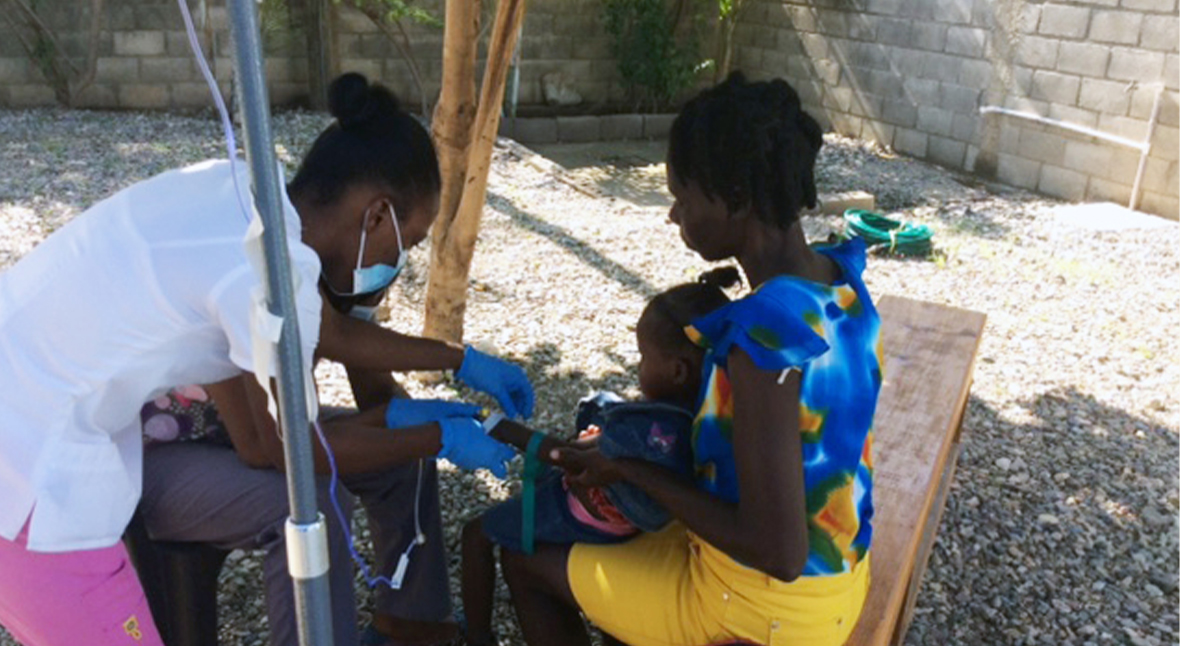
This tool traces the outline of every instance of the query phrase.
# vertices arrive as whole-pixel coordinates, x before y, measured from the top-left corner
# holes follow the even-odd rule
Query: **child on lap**
[[[728,267],[703,274],[698,282],[676,286],[654,297],[645,308],[635,329],[640,356],[639,385],[645,401],[627,403],[613,393],[601,392],[579,402],[575,425],[582,433],[575,444],[597,443],[599,450],[613,457],[631,457],[646,460],[672,470],[687,479],[692,475],[691,431],[704,363],[704,349],[693,343],[684,331],[691,321],[730,302],[722,289],[738,283],[738,270]],[[569,544],[583,542],[604,544],[625,541],[641,532],[655,532],[671,520],[667,511],[634,486],[622,482],[604,488],[584,487],[570,483],[561,470],[547,465],[536,478],[533,540],[539,543]],[[496,506],[464,527],[462,553],[462,594],[467,621],[466,639],[473,646],[495,643],[492,632],[492,606],[495,575],[493,546],[523,553],[523,497],[516,497]],[[491,432],[495,438],[525,450],[533,433],[519,424],[499,423]],[[551,450],[570,444],[545,436],[536,454],[546,462]]]

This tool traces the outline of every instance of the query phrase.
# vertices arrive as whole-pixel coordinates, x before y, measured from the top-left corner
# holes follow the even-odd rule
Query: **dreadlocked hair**
[[[701,351],[685,333],[685,329],[693,320],[729,303],[730,299],[723,290],[741,283],[740,273],[736,267],[726,266],[700,274],[696,282],[677,285],[658,294],[645,307],[640,320],[647,319],[656,327],[656,337],[664,348],[670,352],[687,353]]]
[[[817,203],[814,169],[815,161],[823,142],[821,126],[811,116],[802,110],[797,92],[784,81],[750,82],[739,72],[733,72],[723,83],[702,92],[686,104],[672,125],[669,146],[669,163],[672,173],[683,183],[695,182],[708,197],[721,200],[732,213],[750,206],[756,217],[785,229],[796,221],[802,208],[814,208]]]

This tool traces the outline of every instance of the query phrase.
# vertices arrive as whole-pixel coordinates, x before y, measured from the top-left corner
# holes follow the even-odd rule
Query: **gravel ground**
[[[1064,224],[1054,214],[1062,203],[974,180],[844,139],[830,138],[820,161],[821,191],[864,189],[877,195],[879,208],[933,226],[938,253],[931,262],[872,257],[867,278],[873,293],[903,295],[982,311],[989,314],[964,427],[963,451],[907,644],[1174,644],[1178,642],[1178,440],[1180,416],[1180,341],[1172,328],[1180,315],[1180,226],[1100,233]],[[498,148],[472,279],[466,337],[526,366],[538,391],[536,426],[567,433],[574,401],[592,389],[609,388],[635,394],[634,324],[646,298],[668,285],[695,277],[706,266],[682,245],[666,218],[667,199],[657,155],[599,153],[598,163],[568,171],[518,146]],[[7,266],[88,205],[128,184],[171,167],[222,154],[217,124],[206,117],[46,111],[0,112],[0,268]],[[231,556],[221,587],[222,644],[265,644],[258,555]],[[448,545],[455,546],[462,521],[517,489],[482,474],[464,474],[444,466],[442,480]],[[420,330],[427,250],[416,249],[389,302],[389,325],[404,331]],[[290,164],[325,122],[322,115],[279,114],[274,129],[283,159]],[[415,396],[472,397],[451,382],[425,373],[404,380]],[[325,403],[347,403],[346,383],[339,369],[319,367]],[[808,218],[808,233],[820,238],[839,225],[837,218]],[[520,643],[506,607],[500,616],[503,644]],[[365,606],[370,595],[358,585]]]

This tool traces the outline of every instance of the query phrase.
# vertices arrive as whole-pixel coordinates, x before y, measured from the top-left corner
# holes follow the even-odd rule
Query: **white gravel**
[[[1180,225],[1143,231],[1097,232],[1060,224],[1054,214],[1059,202],[988,184],[832,136],[820,161],[821,190],[867,190],[877,195],[880,208],[934,227],[937,255],[931,262],[872,257],[867,279],[875,295],[898,294],[984,311],[989,315],[964,428],[963,452],[907,644],[1176,644],[1178,640],[1178,437],[1180,425],[1180,346],[1175,329],[1180,308]],[[648,295],[705,269],[667,223],[661,166],[632,155],[600,154],[601,164],[567,172],[517,146],[498,149],[483,226],[473,269],[466,337],[526,366],[538,391],[536,426],[565,432],[575,400],[590,389],[608,388],[635,393],[634,323]],[[224,154],[217,124],[207,117],[37,110],[0,112],[0,264],[7,267],[69,218],[120,187],[174,166]],[[266,644],[258,558],[249,554],[231,557],[221,585],[222,644]],[[446,468],[442,479],[448,541],[454,547],[460,522],[516,487]],[[416,249],[390,303],[390,325],[405,332],[420,330],[427,251]],[[325,121],[321,115],[293,113],[277,116],[274,128],[282,158],[291,165]],[[473,396],[432,375],[413,375],[405,383],[415,395]],[[339,369],[320,367],[323,400],[347,404],[346,384]],[[837,218],[812,218],[806,226],[818,238],[840,224]],[[500,616],[505,644],[520,643],[506,607]],[[14,643],[0,631],[0,644]]]

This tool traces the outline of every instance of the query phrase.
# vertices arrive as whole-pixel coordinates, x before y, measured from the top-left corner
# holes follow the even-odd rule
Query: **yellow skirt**
[[[766,646],[839,646],[845,642],[854,629],[868,592],[870,564],[868,557],[847,574],[802,578],[788,583],[773,578],[738,563],[676,522],[660,532],[642,535],[625,543],[614,545],[575,544],[567,565],[569,584],[583,612],[594,624],[630,646],[705,646],[716,643],[743,640]]]

